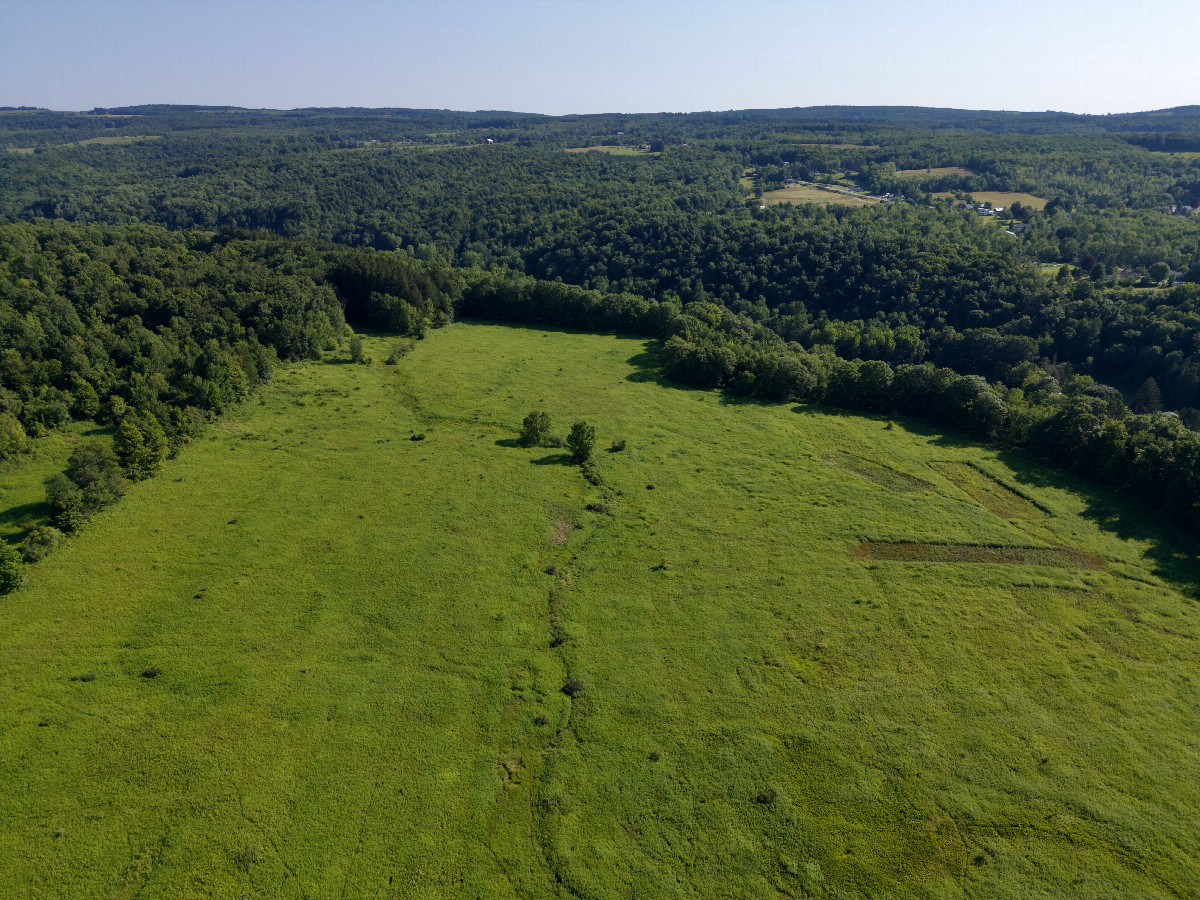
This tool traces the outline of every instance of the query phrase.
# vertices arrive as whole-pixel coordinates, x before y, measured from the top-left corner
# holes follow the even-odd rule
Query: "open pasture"
[[[786,202],[795,203],[803,203],[838,204],[856,206],[872,205],[879,202],[876,198],[865,195],[853,194],[845,191],[825,189],[811,184],[795,184],[776,190],[763,193],[763,202],[768,206]]]
[[[598,145],[596,146],[569,148],[564,148],[564,151],[568,153],[579,154],[591,152],[599,152],[612,155],[625,156],[657,155],[630,147],[611,145]]]
[[[973,176],[975,173],[969,169],[959,166],[948,166],[946,167],[937,167],[913,169],[901,169],[897,171],[902,175],[915,178],[948,175],[952,175]]]
[[[990,201],[994,207],[1009,207],[1015,202],[1019,202],[1023,205],[1038,210],[1044,209],[1049,200],[1026,193],[1020,192],[976,191],[971,194],[977,204],[982,204]]]
[[[653,344],[622,338],[462,323],[434,332],[395,366],[382,365],[394,341],[368,337],[372,365],[350,365],[343,354],[281,370],[274,381],[36,567],[0,608],[0,896],[15,898],[168,897],[741,897],[1185,897],[1200,880],[1200,615],[1192,598],[1198,572],[1169,535],[1107,493],[924,427],[802,406],[758,403],[664,385],[652,375]],[[518,424],[529,410],[547,411],[558,434],[579,418],[595,425],[601,486],[590,485],[560,448],[518,446]]]

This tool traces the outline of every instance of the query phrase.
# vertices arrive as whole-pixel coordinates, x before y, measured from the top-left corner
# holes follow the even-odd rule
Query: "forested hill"
[[[0,458],[22,451],[28,436],[90,417],[123,428],[137,445],[126,462],[148,475],[157,464],[139,455],[144,444],[168,450],[185,442],[202,423],[245,398],[256,384],[273,376],[274,361],[315,357],[344,341],[343,308],[353,322],[411,339],[462,316],[641,335],[662,340],[657,361],[661,374],[676,381],[776,401],[806,401],[883,413],[907,414],[966,430],[980,439],[1027,447],[1096,478],[1129,488],[1185,526],[1200,527],[1200,439],[1180,418],[1160,415],[1162,396],[1153,377],[1140,387],[1129,410],[1119,392],[1062,364],[1037,363],[1038,344],[982,330],[967,332],[931,351],[917,327],[899,331],[904,359],[863,361],[836,355],[838,338],[827,318],[810,324],[803,343],[787,338],[791,323],[739,313],[704,300],[657,299],[413,259],[403,252],[355,249],[273,236],[266,232],[181,233],[145,226],[88,226],[44,223],[0,226]],[[936,364],[939,354],[987,366],[994,381]],[[1200,290],[1176,287],[1178,304],[1194,306]]]
[[[11,109],[0,116],[0,218],[6,219],[2,381],[10,433],[50,427],[65,416],[97,414],[110,396],[145,412],[180,441],[196,416],[214,413],[270,372],[262,354],[300,358],[340,339],[342,303],[353,321],[415,334],[461,314],[626,331],[664,339],[664,371],[676,379],[753,395],[917,414],[969,428],[986,439],[1035,444],[1060,410],[1081,405],[1101,424],[1046,452],[1107,480],[1141,486],[1144,472],[1157,472],[1145,495],[1190,522],[1190,449],[1151,465],[1130,435],[1183,448],[1200,415],[1200,155],[1186,151],[1197,107],[1117,117],[837,108],[670,115],[546,116],[411,110],[246,110],[200,107],[137,107],[80,114]],[[944,373],[901,401],[906,369]],[[1162,474],[1163,467],[1182,466],[1184,488]]]

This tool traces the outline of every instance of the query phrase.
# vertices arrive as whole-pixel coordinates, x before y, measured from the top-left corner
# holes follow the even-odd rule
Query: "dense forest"
[[[1200,194],[1200,109],[1108,117],[829,108],[692,115],[563,117],[401,110],[254,111],[184,107],[143,107],[78,114],[19,109],[0,116],[0,456],[15,454],[34,435],[80,417],[123,428],[118,461],[136,475],[269,377],[276,361],[310,358],[339,345],[351,325],[415,336],[464,316],[619,331],[659,339],[661,374],[673,380],[753,396],[917,416],[1034,451],[1106,482],[1127,486],[1190,528],[1200,520],[1200,370]],[[881,202],[769,204],[762,199],[794,182],[818,183]],[[976,196],[1020,195],[1000,212]]]

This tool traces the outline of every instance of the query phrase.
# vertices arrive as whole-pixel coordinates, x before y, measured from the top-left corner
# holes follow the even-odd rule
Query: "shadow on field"
[[[1200,600],[1200,547],[1195,538],[1165,522],[1160,513],[1138,503],[1130,495],[1082,476],[1055,468],[1020,450],[999,450],[996,458],[1010,469],[1017,484],[1068,491],[1085,501],[1085,508],[1079,515],[1094,522],[1103,530],[1123,539],[1143,542],[1146,546],[1146,558],[1153,566],[1153,574],[1165,580],[1190,597]],[[801,415],[877,421],[884,430],[888,421],[894,421],[910,433],[930,439],[931,446],[968,450],[997,450],[955,430],[897,414],[885,415],[812,405],[794,405],[792,411]]]
[[[1005,451],[997,456],[1013,473],[1018,484],[1067,490],[1084,500],[1087,508],[1079,515],[1096,523],[1102,529],[1122,539],[1140,542],[1147,546],[1146,558],[1154,563],[1153,573],[1178,587],[1191,598],[1200,598],[1200,561],[1197,557],[1198,544],[1195,538],[1165,522],[1161,514],[1136,502],[1119,491],[1081,476],[1054,469],[1019,452]]]
[[[0,512],[0,527],[13,527],[20,526],[23,521],[26,525],[10,537],[10,543],[21,543],[40,520],[44,520],[49,511],[49,507],[44,502],[33,502],[9,508]]]
[[[495,440],[495,445],[498,446],[508,448],[517,448],[525,446],[520,440],[519,438],[503,438]]]
[[[626,376],[626,380],[632,382],[656,382],[663,386],[682,387],[661,377],[659,370],[659,349],[661,345],[661,341],[650,341],[645,344],[643,351],[629,358],[626,362],[636,370]]]
[[[568,453],[555,453],[537,459],[531,460],[531,464],[540,466],[553,465],[573,465],[573,457]]]

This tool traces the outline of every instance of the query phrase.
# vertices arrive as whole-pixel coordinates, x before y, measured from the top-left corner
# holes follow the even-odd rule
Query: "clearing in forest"
[[[946,166],[944,167],[936,167],[898,170],[898,174],[908,177],[912,177],[917,178],[934,176],[951,175],[974,176],[976,173],[967,168],[959,166]]]
[[[659,154],[646,151],[642,151],[632,147],[628,147],[612,145],[600,145],[596,146],[573,148],[563,148],[566,153],[581,154],[595,151],[612,155],[631,156],[647,156],[652,155],[656,156]]]
[[[877,198],[863,194],[855,194],[844,190],[821,187],[813,184],[798,184],[763,193],[763,201],[767,206],[786,202],[799,203],[839,204],[857,206],[871,205],[879,202]]]

